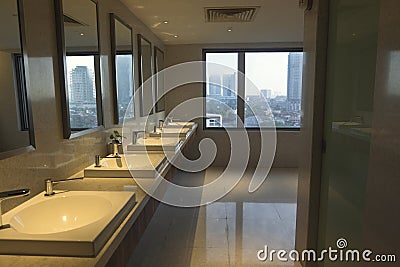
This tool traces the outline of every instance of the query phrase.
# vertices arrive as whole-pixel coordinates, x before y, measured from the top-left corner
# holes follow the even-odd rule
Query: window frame
[[[66,38],[65,34],[63,0],[54,0],[54,5],[55,25],[57,41],[57,49],[58,69],[60,93],[61,111],[63,130],[63,139],[72,139],[96,132],[105,129],[104,120],[103,98],[102,77],[101,55],[102,51],[101,41],[99,5],[98,0],[89,0],[95,5],[96,17],[97,50],[98,51],[73,51],[67,52],[66,44],[65,40]],[[88,54],[94,56],[94,61],[95,67],[94,71],[96,76],[95,87],[96,85],[96,100],[98,120],[97,123],[97,127],[89,128],[71,128],[68,90],[67,65],[67,56],[81,55],[83,56]]]
[[[112,56],[111,58],[112,66],[111,70],[113,87],[113,116],[113,120],[114,125],[121,125],[123,122],[123,117],[120,121],[120,114],[118,98],[118,86],[117,75],[118,77],[117,68],[117,56],[122,55],[130,55],[132,58],[132,94],[131,96],[133,100],[133,115],[132,119],[136,117],[135,106],[135,92],[136,88],[135,79],[135,69],[134,42],[133,27],[127,23],[120,17],[114,13],[110,13],[110,28],[111,50]],[[131,43],[131,50],[117,50],[117,38],[116,23],[117,21],[129,29],[131,37],[130,39]]]
[[[238,71],[246,75],[245,70],[245,53],[250,52],[304,52],[303,47],[299,46],[291,46],[289,47],[283,47],[261,48],[206,48],[202,49],[202,58],[203,62],[206,62],[207,53],[238,53]],[[245,107],[244,103],[245,91],[245,80],[239,78],[242,76],[238,74],[237,109],[238,116],[244,123],[244,111]],[[225,127],[207,127],[206,109],[207,89],[207,82],[204,82],[203,87],[203,130],[208,131],[212,130],[221,131],[221,130],[225,131]],[[268,127],[245,127],[246,131],[251,131],[270,130],[275,129],[278,131],[290,131],[297,132],[301,130],[301,126],[299,127],[274,127],[276,128]],[[207,76],[206,63],[203,66],[203,80],[207,81]],[[228,130],[241,130],[244,128],[232,127]],[[303,93],[303,87],[302,90]]]
[[[12,55],[15,85],[15,92],[17,103],[18,115],[19,127],[20,131],[29,131],[29,116],[28,99],[25,74],[23,54],[19,53],[13,53]]]

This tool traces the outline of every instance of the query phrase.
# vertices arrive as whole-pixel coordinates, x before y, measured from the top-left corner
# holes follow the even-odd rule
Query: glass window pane
[[[217,65],[207,65],[206,78],[207,76],[206,95],[206,127],[237,127],[237,97],[238,79],[237,75],[238,65],[238,53],[206,53],[206,63],[217,63],[227,66],[225,67],[221,67]]]
[[[66,62],[67,66],[68,91],[69,101],[70,122],[72,130],[86,129],[96,127],[98,126],[98,116],[96,101],[96,89],[95,82],[96,76],[94,72],[94,65],[95,55],[88,55],[86,56],[67,56]]]
[[[122,123],[127,109],[130,102],[133,96],[133,67],[132,63],[133,61],[132,54],[120,55],[116,54],[116,82],[117,88],[118,110],[119,122]],[[134,114],[133,112],[130,112],[129,118],[132,118]]]
[[[276,128],[300,128],[301,105],[302,79],[303,52],[247,52],[245,55],[245,63],[246,85],[245,99],[248,104],[245,108],[245,127],[266,127],[271,126],[271,110],[275,121]],[[251,86],[248,79],[250,79],[255,86]],[[266,103],[267,101],[269,103],[270,111]],[[251,106],[253,110],[248,107]]]

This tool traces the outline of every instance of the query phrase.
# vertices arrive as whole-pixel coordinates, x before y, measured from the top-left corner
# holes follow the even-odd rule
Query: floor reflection
[[[261,249],[266,245],[271,249],[278,249],[290,250],[294,249],[295,232],[297,178],[297,169],[273,169],[263,185],[254,193],[250,194],[247,190],[251,176],[251,172],[247,172],[237,186],[227,195],[218,201],[199,208],[178,208],[163,204],[158,209],[133,255],[130,260],[128,266],[256,266],[293,266],[293,263],[275,261],[260,262],[257,258],[257,251]],[[223,170],[216,168],[210,168],[201,175],[179,172],[173,181],[180,185],[195,186],[212,181]]]

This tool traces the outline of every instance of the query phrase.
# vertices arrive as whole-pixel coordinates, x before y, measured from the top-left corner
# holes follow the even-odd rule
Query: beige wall
[[[226,44],[212,44],[190,45],[170,45],[166,47],[166,67],[181,63],[202,60],[202,48],[261,48],[293,46],[302,46],[301,42],[288,44],[280,43],[261,43],[259,44]],[[300,147],[299,136],[299,132],[291,131],[277,131],[277,143],[276,154],[273,167],[298,167],[298,159],[302,152]],[[230,145],[229,140],[225,134],[220,131],[207,130],[203,130],[202,121],[198,120],[199,125],[198,136],[194,148],[202,138],[211,138],[217,145],[218,152],[213,165],[218,166],[225,166],[228,161],[230,153]],[[189,99],[203,96],[203,85],[199,83],[192,83],[175,89],[166,96],[166,109],[167,113],[179,104]],[[260,138],[257,131],[249,132],[251,148],[251,153],[249,162],[250,166],[256,166],[259,157],[260,149]],[[192,157],[198,156],[195,150],[192,155]]]
[[[106,130],[87,135],[69,140],[63,140],[62,133],[61,111],[58,74],[57,52],[53,0],[37,0],[35,1],[24,1],[24,12],[27,41],[26,51],[29,57],[28,65],[30,78],[29,83],[31,93],[36,146],[36,151],[17,156],[0,161],[0,191],[10,190],[18,188],[31,188],[31,197],[44,190],[43,180],[50,177],[57,179],[65,178],[71,175],[92,163],[96,154],[105,155],[108,133],[112,124],[112,105],[110,77],[110,69],[111,59],[109,13],[113,12],[133,27],[134,34],[140,33],[163,50],[163,43],[123,5],[117,0],[99,0],[99,6],[101,53],[103,107]],[[19,199],[3,202],[3,212],[26,199]],[[137,70],[137,48],[135,35],[135,74],[136,86],[138,81]],[[163,113],[152,115],[152,120],[156,121]],[[143,122],[145,117],[137,121]],[[137,115],[139,108],[136,104]]]

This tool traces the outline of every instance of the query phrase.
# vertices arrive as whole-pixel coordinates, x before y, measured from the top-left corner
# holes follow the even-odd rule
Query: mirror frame
[[[144,81],[143,80],[143,76],[142,63],[141,65],[142,59],[142,50],[141,45],[143,40],[149,43],[150,47],[151,55],[150,60],[150,64],[153,64],[152,56],[153,57],[152,53],[153,53],[151,48],[152,44],[149,40],[142,35],[141,34],[137,34],[138,48],[138,63],[139,89],[139,94],[140,112],[140,116],[143,117],[150,115],[154,113],[154,87],[152,83],[152,100],[153,106],[151,110],[150,109],[149,114],[144,114],[144,101],[143,97],[144,97],[142,85]],[[152,73],[150,77],[153,75],[153,67],[151,66],[150,68]]]
[[[115,19],[123,25],[127,27],[131,32],[131,39],[132,61],[132,82],[133,86],[132,90],[133,94],[132,96],[134,101],[135,90],[134,75],[134,49],[133,28],[126,23],[119,17],[113,13],[110,13],[110,25],[111,29],[110,33],[111,43],[111,56],[112,54],[111,62],[112,66],[111,67],[112,82],[113,90],[112,88],[113,102],[113,111],[114,113],[113,118],[115,126],[120,124],[119,120],[118,97],[117,90],[118,92],[117,83],[116,57],[117,53],[116,44]]]
[[[96,17],[97,29],[98,57],[95,57],[94,63],[95,65],[95,75],[100,78],[96,80],[96,101],[98,122],[98,126],[76,132],[72,132],[70,121],[69,102],[68,89],[67,70],[66,57],[67,55],[65,43],[64,24],[63,15],[64,17],[62,0],[54,0],[55,14],[56,30],[58,57],[59,84],[60,88],[61,107],[63,130],[63,135],[64,139],[69,139],[95,132],[104,129],[103,106],[102,101],[101,74],[100,53],[101,55],[99,21],[99,9],[97,0],[85,0],[88,1],[92,1],[96,7]],[[63,67],[60,67],[61,63]]]
[[[165,65],[165,54],[163,50],[154,45],[153,57],[154,61],[153,63],[154,67],[153,66],[154,71],[152,72],[154,73],[153,75],[158,73],[159,72],[157,58],[157,52],[158,52],[162,53],[164,65]],[[165,111],[165,93],[162,97],[162,98],[164,102],[164,109],[160,109],[159,106],[159,101],[156,101],[155,105],[155,111],[156,113],[160,112]],[[155,84],[154,89],[154,96],[155,100],[157,100],[158,96],[158,77],[159,76],[155,75],[156,80],[157,79],[154,83]],[[161,68],[163,69],[166,67],[164,66]]]
[[[23,70],[25,78],[26,97],[28,116],[29,133],[29,137],[30,145],[23,147],[17,148],[12,150],[0,152],[0,160],[4,159],[35,150],[36,148],[34,132],[33,117],[32,111],[31,96],[31,90],[29,80],[28,55],[25,48],[27,43],[26,44],[25,26],[24,22],[23,1],[21,0],[15,0],[17,3],[18,17],[20,41],[21,53],[23,57],[23,66],[24,66]]]

